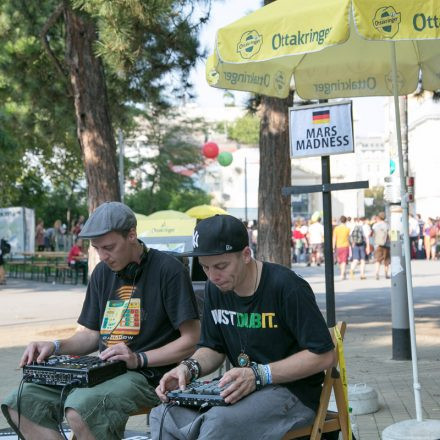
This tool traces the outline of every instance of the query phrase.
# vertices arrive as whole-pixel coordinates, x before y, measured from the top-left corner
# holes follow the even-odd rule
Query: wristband
[[[148,365],[148,358],[146,353],[144,352],[140,352],[139,354],[142,359],[142,368],[146,368]]]
[[[262,366],[265,368],[267,380],[267,384],[272,384],[272,378],[271,369],[269,364],[266,364]]]
[[[55,340],[53,341],[54,347],[53,355],[58,356],[60,355],[61,341],[59,340]]]
[[[259,373],[262,381],[262,386],[264,386],[272,383],[272,379],[271,370],[269,364],[257,364],[258,370]]]
[[[179,364],[184,365],[188,368],[190,375],[190,381],[196,380],[200,375],[201,373],[201,367],[198,361],[192,358],[187,358],[189,359],[184,360]]]
[[[143,360],[140,354],[136,352],[135,353],[137,361],[137,364],[136,369],[142,369],[143,365]]]
[[[254,362],[251,362],[250,367],[253,372],[255,377],[255,381],[256,389],[257,391],[263,388],[262,378],[261,377],[259,371],[258,366],[259,365]]]

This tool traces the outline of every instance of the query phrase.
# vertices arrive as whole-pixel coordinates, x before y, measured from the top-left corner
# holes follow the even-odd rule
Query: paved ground
[[[337,320],[345,320],[348,324],[345,342],[345,353],[350,384],[365,383],[375,389],[379,396],[380,410],[373,414],[357,416],[360,440],[378,440],[384,428],[398,421],[415,418],[415,409],[411,361],[392,361],[390,280],[373,280],[373,268],[370,264],[367,268],[367,280],[356,280],[335,281]],[[76,318],[80,310],[85,291],[84,286],[57,285],[10,279],[8,285],[0,288],[1,307],[0,312],[0,401],[10,388],[17,385],[21,377],[21,371],[16,368],[20,356],[27,342],[34,339],[53,339],[66,336],[75,328]],[[438,374],[440,355],[439,345],[440,309],[440,262],[414,261],[413,266],[413,278],[419,378],[422,388],[423,417],[427,418],[440,419],[440,378]],[[298,265],[293,268],[310,282],[316,294],[319,305],[325,311],[324,267],[306,267]],[[144,432],[146,423],[144,415],[130,418],[128,428]],[[0,429],[7,426],[4,418],[0,415]]]

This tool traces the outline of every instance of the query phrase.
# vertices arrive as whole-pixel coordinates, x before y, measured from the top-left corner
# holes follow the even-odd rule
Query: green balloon
[[[233,159],[233,157],[231,153],[229,152],[223,152],[218,155],[218,161],[221,166],[228,166],[232,163]]]

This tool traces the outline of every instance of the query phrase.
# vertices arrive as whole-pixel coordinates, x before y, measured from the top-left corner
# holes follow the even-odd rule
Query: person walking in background
[[[423,227],[423,238],[426,257],[426,261],[431,259],[431,233],[435,232],[430,230],[434,227],[433,222],[431,218],[428,218]]]
[[[416,258],[417,250],[417,244],[420,231],[418,222],[414,215],[410,214],[409,217],[409,227],[410,245],[411,259],[415,259]]]
[[[377,216],[377,222],[373,226],[373,234],[375,249],[374,253],[375,259],[375,275],[377,280],[379,280],[379,275],[380,267],[383,262],[384,265],[385,277],[389,278],[390,253],[390,249],[389,228],[385,220],[385,212],[380,212]]]
[[[73,227],[72,228],[71,232],[74,237],[74,239],[79,235],[84,225],[85,218],[82,214],[75,223]]]
[[[65,231],[62,225],[62,224],[61,220],[57,220],[54,222],[54,226],[53,245],[55,250],[58,251],[64,251],[65,247]]]
[[[55,249],[54,242],[54,238],[55,232],[54,227],[50,227],[45,230],[44,235],[44,250],[47,251],[54,251]]]
[[[293,262],[298,263],[304,260],[303,254],[305,256],[306,244],[306,238],[301,229],[301,223],[302,223],[300,219],[295,221],[295,227],[292,233],[293,249]]]
[[[345,216],[340,216],[340,224],[334,228],[333,233],[333,248],[336,253],[337,262],[338,262],[340,270],[340,279],[342,280],[346,279],[346,266],[348,261],[350,250],[350,244],[349,239],[350,231],[346,224],[347,220]]]
[[[366,256],[365,261],[368,262],[371,256],[372,252],[371,252],[374,247],[373,245],[372,238],[372,230],[370,224],[370,220],[365,217],[361,217],[360,220],[362,223],[362,227],[364,234],[366,238],[366,242],[369,246],[366,246]]]
[[[353,229],[350,235],[350,240],[352,252],[352,261],[350,271],[350,278],[353,279],[356,268],[360,262],[360,279],[362,280],[366,279],[365,272],[366,259],[366,255],[370,252],[370,246],[368,240],[368,238],[365,234],[363,226],[363,223],[361,219],[356,219]]]
[[[45,243],[45,237],[44,239],[45,232],[44,227],[44,223],[42,219],[39,219],[37,223],[36,229],[35,232],[35,243],[38,251],[44,251]]]
[[[307,236],[310,248],[310,263],[316,263],[317,267],[321,265],[323,252],[324,234],[324,228],[321,222],[321,218],[317,217],[315,221],[312,221],[309,227]]]
[[[426,254],[424,250],[424,234],[423,236],[424,226],[425,222],[423,220],[420,214],[416,214],[416,216],[419,226],[419,234],[417,246],[417,251],[416,258],[419,259],[424,259],[426,258]]]
[[[4,267],[4,261],[3,254],[1,248],[0,249],[0,285],[2,285],[6,284],[6,275]]]
[[[425,224],[424,234],[424,238],[426,255],[426,260],[434,260],[436,257],[436,247],[438,231],[437,222],[432,218],[430,216]]]

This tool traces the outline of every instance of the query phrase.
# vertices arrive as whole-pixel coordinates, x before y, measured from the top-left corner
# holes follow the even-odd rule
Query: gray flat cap
[[[136,218],[134,212],[125,204],[118,202],[104,202],[91,214],[81,231],[78,237],[85,238],[92,238],[101,236],[113,231],[127,231],[136,226],[137,224]]]

